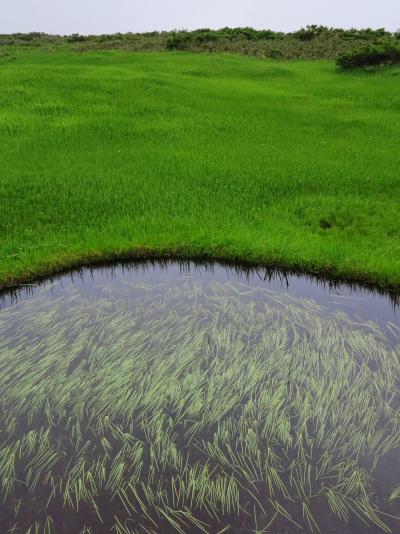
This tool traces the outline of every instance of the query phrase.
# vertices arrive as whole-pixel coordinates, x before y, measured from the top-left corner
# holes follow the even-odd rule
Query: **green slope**
[[[279,62],[238,56],[179,53],[130,54],[118,51],[87,53],[34,51],[30,50],[0,57],[0,284],[5,285],[81,261],[120,255],[173,252],[188,256],[201,255],[267,262],[305,269],[317,269],[388,286],[400,285],[400,68],[374,73],[342,73],[330,62]]]

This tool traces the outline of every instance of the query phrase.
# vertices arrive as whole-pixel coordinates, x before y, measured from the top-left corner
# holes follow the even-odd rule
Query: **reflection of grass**
[[[136,252],[173,252],[282,263],[289,266],[330,270],[383,283],[400,284],[399,125],[398,69],[376,74],[340,74],[334,65],[324,62],[274,62],[248,57],[180,53],[130,54],[119,51],[78,54],[67,50],[51,53],[24,47],[16,52],[15,60],[0,59],[0,282],[91,258]]]
[[[137,286],[125,289],[105,288],[100,299],[85,298],[71,289],[68,297],[45,304],[38,296],[16,308],[0,311],[0,495],[5,504],[2,529],[16,525],[24,532],[93,532],[114,530],[117,534],[139,532],[218,532],[245,524],[248,531],[275,531],[282,520],[317,532],[321,519],[318,513],[322,502],[338,525],[352,516],[384,530],[375,490],[384,456],[400,449],[398,401],[399,353],[389,348],[382,332],[373,324],[357,324],[341,313],[327,317],[315,303],[245,286],[211,284],[200,287],[186,283],[178,286]],[[399,482],[397,465],[385,499],[396,498]]]

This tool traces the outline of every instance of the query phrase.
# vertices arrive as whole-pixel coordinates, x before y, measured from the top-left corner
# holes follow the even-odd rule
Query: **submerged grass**
[[[400,431],[399,401],[400,353],[388,343],[385,333],[376,324],[355,322],[342,313],[329,313],[311,300],[299,299],[265,289],[249,289],[248,285],[211,283],[139,284],[104,287],[96,298],[78,292],[72,285],[64,296],[43,300],[40,295],[0,312],[0,530],[14,528],[21,532],[71,533],[110,532],[121,534],[164,532],[270,532],[327,531],[328,526],[343,531],[348,523],[363,531],[389,532],[396,522],[389,516],[398,511]]]
[[[0,286],[84,261],[116,256],[170,254],[252,260],[338,274],[391,286],[400,285],[399,153],[398,149],[400,101],[398,97],[399,69],[376,73],[341,73],[329,62],[282,62],[229,55],[207,55],[184,53],[127,54],[121,51],[78,53],[70,51],[46,52],[29,48],[16,48],[0,58]]]

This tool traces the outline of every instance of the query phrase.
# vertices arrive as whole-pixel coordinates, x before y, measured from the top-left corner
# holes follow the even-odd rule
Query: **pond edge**
[[[400,284],[388,282],[382,282],[376,273],[347,273],[332,266],[326,267],[318,267],[313,264],[293,262],[284,263],[270,259],[247,258],[242,255],[232,254],[227,254],[223,251],[193,253],[193,251],[183,249],[165,250],[160,251],[140,248],[129,251],[85,254],[79,255],[75,258],[60,258],[56,261],[45,263],[37,270],[25,271],[19,275],[7,277],[3,280],[0,279],[0,295],[18,290],[27,286],[39,285],[46,280],[51,280],[86,268],[91,269],[110,267],[114,264],[121,264],[166,263],[175,262],[183,264],[191,262],[201,265],[208,265],[217,264],[247,272],[254,272],[258,269],[263,269],[268,273],[274,274],[278,273],[284,277],[289,276],[302,276],[332,287],[346,285],[356,290],[366,290],[383,295],[388,296],[394,305],[400,305]]]

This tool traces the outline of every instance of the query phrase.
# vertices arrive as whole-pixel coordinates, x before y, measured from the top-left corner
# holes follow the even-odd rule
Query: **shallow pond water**
[[[258,269],[246,271],[227,266],[168,263],[146,263],[83,270],[3,295],[0,305],[0,532],[79,533],[209,532],[260,533],[328,532],[333,533],[400,532],[400,497],[400,322],[394,300],[376,293]]]

